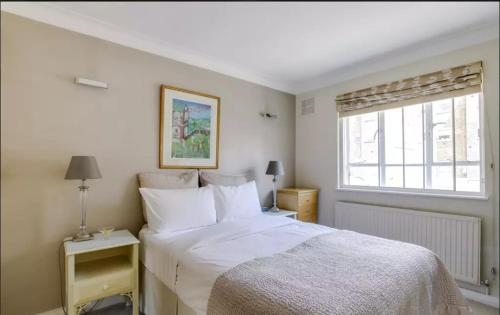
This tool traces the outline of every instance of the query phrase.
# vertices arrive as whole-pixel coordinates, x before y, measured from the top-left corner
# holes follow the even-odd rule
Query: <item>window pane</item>
[[[349,117],[346,119],[348,126],[348,142],[349,150],[348,163],[378,163],[378,113],[370,113]]]
[[[480,116],[479,109],[479,94],[467,95],[469,96],[458,97],[454,99],[455,115],[455,141],[456,161],[479,161],[480,157],[480,142],[479,131],[480,127],[479,120]]]
[[[341,153],[344,168],[342,173],[344,185],[404,188],[420,190],[431,190],[469,192],[480,192],[484,187],[481,149],[484,141],[481,137],[481,95],[480,93],[391,109],[383,111],[342,118],[344,148]],[[383,137],[378,139],[380,131]]]
[[[384,125],[385,133],[384,131],[385,147],[385,160],[387,164],[403,164],[402,131],[402,109],[400,108],[393,109],[384,111]]]
[[[375,166],[371,167],[349,167],[349,185],[374,186],[378,186],[378,167]]]
[[[404,128],[405,160],[405,164],[423,164],[423,146],[422,113],[422,105],[420,104],[418,105],[404,107]]]
[[[453,166],[432,166],[432,183],[430,189],[450,190],[454,189],[453,188]]]
[[[436,101],[432,103],[432,131],[433,135],[432,139],[433,143],[433,162],[453,162],[453,150],[452,143],[453,145],[452,132],[452,99],[445,99],[447,100]]]
[[[480,181],[480,169],[479,165],[475,165],[471,166],[457,166],[456,173],[456,191],[462,191],[479,192],[481,184]]]
[[[385,170],[385,186],[388,187],[403,187],[403,166],[387,166]]]
[[[405,166],[405,188],[423,188],[423,166]]]

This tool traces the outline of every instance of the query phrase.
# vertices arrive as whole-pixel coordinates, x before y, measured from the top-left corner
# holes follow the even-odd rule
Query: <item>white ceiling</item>
[[[317,88],[363,74],[358,67],[369,70],[378,70],[373,65],[384,68],[432,55],[498,37],[499,2],[409,2],[405,3],[389,2],[308,2],[141,2],[50,2],[46,3],[2,3],[2,9],[7,11],[178,60],[292,93],[297,93]]]

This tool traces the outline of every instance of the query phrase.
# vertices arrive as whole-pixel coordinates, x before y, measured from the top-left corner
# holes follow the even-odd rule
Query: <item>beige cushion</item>
[[[164,172],[151,172],[141,173],[138,176],[140,188],[172,189],[195,188],[199,187],[198,170],[171,170]],[[146,206],[141,196],[142,201],[143,215],[147,223]]]
[[[200,180],[202,186],[207,186],[208,184],[224,186],[238,186],[243,184],[247,182],[247,178],[242,175],[234,176],[236,175],[224,175],[212,172],[200,171]]]

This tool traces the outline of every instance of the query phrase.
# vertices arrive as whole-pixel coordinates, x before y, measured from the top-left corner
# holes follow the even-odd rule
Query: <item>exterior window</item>
[[[363,114],[339,118],[340,143],[339,150],[339,161],[340,187],[376,190],[408,191],[430,193],[457,195],[485,195],[482,156],[481,118],[482,112],[481,97],[479,93],[469,95]]]

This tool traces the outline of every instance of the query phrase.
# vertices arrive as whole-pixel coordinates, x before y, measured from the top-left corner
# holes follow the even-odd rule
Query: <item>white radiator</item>
[[[452,275],[458,280],[477,285],[480,285],[480,253],[481,231],[481,219],[477,217],[444,214],[440,213],[376,206],[343,202],[337,202],[335,209],[335,228],[344,229],[381,237],[415,244],[425,247],[436,253],[445,264]]]

